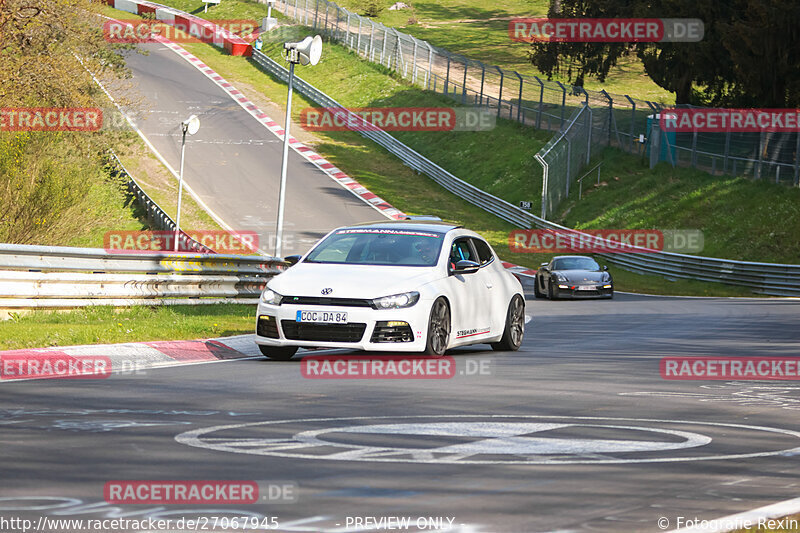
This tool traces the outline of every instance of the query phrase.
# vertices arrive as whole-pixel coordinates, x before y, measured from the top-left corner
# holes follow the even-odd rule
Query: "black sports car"
[[[536,275],[534,291],[537,298],[542,298],[546,297],[550,299],[565,298],[613,298],[613,280],[606,266],[600,267],[596,261],[590,257],[584,256],[559,256],[554,258],[548,263],[542,263]]]

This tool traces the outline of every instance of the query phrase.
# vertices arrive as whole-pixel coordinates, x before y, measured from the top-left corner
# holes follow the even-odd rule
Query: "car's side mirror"
[[[540,269],[544,269],[546,270],[549,264],[550,263],[545,262],[540,264]]]
[[[604,271],[608,271],[608,267],[607,265],[603,265],[602,270]]]
[[[465,260],[459,260],[455,265],[451,272],[453,274],[467,274],[474,273],[478,271],[480,267],[479,263],[473,261]]]
[[[292,255],[284,258],[284,261],[290,265],[288,266],[292,266],[298,263],[302,257],[301,255]]]

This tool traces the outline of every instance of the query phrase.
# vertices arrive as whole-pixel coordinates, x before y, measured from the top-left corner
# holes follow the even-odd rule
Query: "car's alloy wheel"
[[[523,298],[519,295],[515,295],[510,302],[507,313],[505,327],[503,335],[500,342],[490,344],[494,350],[501,351],[516,351],[521,346],[524,334],[525,319],[524,304]]]
[[[430,315],[429,322],[425,353],[429,355],[443,355],[446,351],[449,340],[450,328],[450,311],[447,302],[442,298],[438,298],[433,304]]]
[[[278,360],[285,361],[291,359],[297,351],[298,347],[280,347],[264,345],[259,345],[259,348],[262,354],[272,360]]]

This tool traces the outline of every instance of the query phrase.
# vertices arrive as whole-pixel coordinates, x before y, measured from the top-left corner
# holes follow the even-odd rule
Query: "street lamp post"
[[[189,118],[181,123],[182,137],[180,165],[179,178],[179,188],[177,212],[175,233],[174,240],[174,251],[177,252],[179,246],[180,224],[182,197],[184,166],[185,145],[187,132],[190,136],[196,134],[199,129],[199,118],[195,115],[191,115]]]
[[[297,63],[304,65],[316,65],[321,57],[322,43],[322,38],[318,35],[312,38],[310,35],[300,42],[288,42],[284,44],[285,58],[290,64],[289,71],[287,104],[286,111],[283,143],[282,158],[276,233],[275,257],[281,257],[282,251],[283,227],[287,172],[291,106],[293,90],[294,67]]]

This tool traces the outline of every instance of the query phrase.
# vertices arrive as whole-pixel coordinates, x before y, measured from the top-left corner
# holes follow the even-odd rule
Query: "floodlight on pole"
[[[196,115],[192,115],[181,123],[182,137],[180,165],[179,178],[179,188],[177,212],[175,233],[174,240],[174,251],[178,252],[179,243],[182,196],[184,165],[185,143],[187,134],[192,135],[196,134],[199,129],[200,124],[199,119]]]
[[[316,65],[321,58],[322,46],[322,38],[318,35],[313,37],[309,36],[298,42],[284,42],[284,57],[289,63],[288,94],[285,121],[282,158],[276,233],[275,257],[281,257],[282,251],[283,226],[287,171],[290,122],[290,118],[293,89],[294,67],[298,63],[302,65]]]

